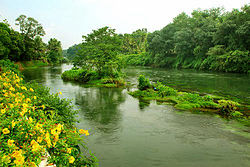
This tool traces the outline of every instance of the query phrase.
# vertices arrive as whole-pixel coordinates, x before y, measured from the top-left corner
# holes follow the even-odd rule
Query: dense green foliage
[[[94,70],[98,72],[98,73],[106,76],[115,77],[116,73],[119,73],[122,67],[120,61],[118,54],[120,50],[121,46],[121,41],[118,35],[116,34],[114,29],[110,29],[109,27],[104,27],[97,30],[92,30],[94,31],[86,36],[83,36],[83,42],[80,47],[79,55],[77,61],[75,61],[75,64],[82,67],[83,68]]]
[[[78,56],[78,52],[80,49],[80,44],[76,45],[74,45],[70,47],[66,50],[65,49],[65,53],[62,55],[65,57],[69,60],[72,61]]]
[[[127,65],[164,67],[169,68],[190,68],[204,70],[231,72],[248,73],[250,65],[249,52],[250,40],[248,37],[250,34],[249,25],[250,27],[250,5],[245,5],[240,10],[234,9],[230,12],[224,12],[224,8],[214,8],[207,10],[194,10],[190,16],[185,13],[180,14],[170,23],[163,28],[152,33],[148,33],[146,29],[139,29],[129,34],[121,34],[117,35],[112,32],[114,36],[115,42],[107,38],[108,44],[113,45],[117,54],[119,54]],[[66,51],[65,56],[70,60],[74,60],[75,64],[79,64],[83,65],[83,62],[89,66],[95,66],[100,69],[96,64],[105,67],[103,61],[112,58],[109,56],[98,57],[104,54],[104,50],[109,52],[112,47],[101,47],[100,43],[104,43],[105,39],[103,37],[104,32],[108,35],[107,27],[95,31],[87,36],[83,36],[84,40],[82,44],[72,46]],[[101,34],[99,39],[95,40],[92,39],[99,34]],[[113,59],[111,64],[118,64]]]
[[[165,67],[190,68],[219,71],[232,72],[238,72],[245,73],[249,71],[250,62],[249,57],[249,51],[250,41],[249,37],[250,33],[249,25],[250,21],[250,5],[246,5],[240,9],[242,10],[235,9],[230,12],[225,12],[220,8],[216,8],[208,10],[193,10],[191,17],[184,13],[179,14],[172,22],[159,31],[156,31],[148,35],[148,50],[151,54],[151,64],[156,66]]]
[[[122,40],[122,46],[121,44],[122,49],[122,53],[125,54],[140,54],[146,52],[147,44],[147,36],[148,34],[147,29],[143,28],[145,29],[139,29],[135,31],[130,34],[126,34],[122,35],[121,33],[120,37]]]
[[[75,81],[87,84],[91,86],[92,85],[104,87],[120,87],[125,85],[125,82],[123,78],[119,76],[115,77],[112,77],[101,75],[97,71],[84,69],[81,68],[81,69],[75,67],[70,70],[64,72],[61,77],[65,81]]]
[[[48,62],[52,64],[59,63],[62,59],[62,50],[60,42],[55,39],[51,39],[48,44],[48,46],[43,42],[41,37],[45,35],[45,30],[44,32],[42,25],[38,21],[31,17],[27,17],[24,15],[20,15],[16,20],[16,25],[18,25],[20,29],[20,32],[13,30],[7,22],[7,21],[0,22],[0,59],[9,59],[16,62],[21,61],[41,60],[44,62]]]
[[[52,38],[48,41],[48,45],[47,50],[48,48],[47,54],[47,58],[49,62],[52,62],[56,64],[61,62],[63,58],[62,55],[62,51],[61,42],[54,38]]]
[[[145,78],[142,74],[138,79],[138,90],[129,93],[129,94],[142,100],[156,100],[162,103],[173,104],[176,108],[180,109],[196,111],[214,112],[219,114],[227,118],[234,118],[243,120],[248,119],[247,113],[242,113],[239,108],[243,107],[239,103],[224,99],[222,97],[218,99],[218,98],[207,95],[203,96],[195,93],[180,92],[170,87],[166,86],[159,82],[152,84],[151,85],[149,79]]]
[[[121,71],[123,64],[123,60],[119,54],[121,51],[121,38],[116,34],[114,29],[110,29],[109,27],[104,27],[97,30],[92,30],[94,31],[86,36],[83,36],[83,43],[79,45],[75,45],[68,51],[73,53],[70,55],[75,55],[74,61],[74,65],[80,67],[79,69],[75,67],[69,71],[65,71],[62,75],[62,79],[67,80],[71,80],[78,81],[84,83],[91,83],[108,85],[113,87],[117,87],[125,83],[123,79],[122,80],[123,75]],[[75,54],[77,50],[77,56]]]
[[[138,85],[138,89],[141,90],[145,90],[151,87],[151,84],[148,78],[144,78],[146,77],[144,75],[140,75],[138,79],[139,84]]]

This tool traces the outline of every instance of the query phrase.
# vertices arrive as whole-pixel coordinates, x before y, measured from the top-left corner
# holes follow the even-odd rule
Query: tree
[[[48,41],[48,45],[47,49],[48,49],[47,55],[48,61],[55,64],[59,63],[62,59],[62,51],[61,42],[54,38],[52,38]]]
[[[45,32],[42,26],[38,21],[31,17],[28,17],[24,15],[20,15],[16,20],[16,25],[20,26],[20,30],[22,34],[23,34],[26,39],[27,37],[33,39],[37,36],[44,36],[45,34]]]
[[[114,72],[119,71],[120,71],[121,66],[119,60],[118,53],[120,53],[121,47],[121,40],[117,34],[115,33],[115,29],[112,29],[108,27],[104,27],[97,30],[92,30],[94,31],[86,36],[81,36],[83,37],[83,41],[81,45],[81,48],[78,54],[79,54],[79,58],[77,62],[77,65],[79,65],[85,68],[96,70],[99,74],[108,75],[113,75]]]
[[[40,38],[39,40],[40,37],[45,35],[45,32],[42,26],[38,21],[31,17],[28,17],[24,15],[20,15],[16,20],[16,26],[17,24],[20,28],[21,33],[23,37],[23,41],[25,45],[25,49],[24,52],[22,56],[22,60],[28,60],[37,59],[41,58],[44,54],[44,53],[42,50],[39,54],[38,50],[40,50],[38,45],[42,42]]]
[[[131,34],[124,34],[122,37],[122,46],[123,52],[130,54],[139,54],[145,52],[146,52],[147,42],[147,36],[148,34],[147,29],[143,28],[144,29],[139,29],[135,31]]]
[[[0,23],[0,59],[7,59],[7,58],[13,61],[18,61],[22,59],[22,57],[25,47],[23,42],[23,38],[21,34],[14,30],[10,28],[8,24],[1,22]]]
[[[39,59],[43,59],[43,57],[45,57],[46,48],[47,48],[46,44],[43,42],[41,37],[37,36],[36,36],[34,40],[34,48],[35,54],[33,58],[34,59],[38,60]]]

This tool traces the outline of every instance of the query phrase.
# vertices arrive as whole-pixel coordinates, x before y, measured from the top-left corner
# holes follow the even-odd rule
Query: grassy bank
[[[62,76],[61,76],[64,81],[73,81],[77,82],[82,83],[88,86],[107,87],[121,87],[125,86],[125,82],[123,78],[122,79],[121,74],[115,74],[111,75],[101,74],[93,70],[89,70],[76,68],[71,68],[73,69],[63,72]]]
[[[83,143],[83,137],[89,135],[89,131],[81,129],[79,130],[75,128],[74,124],[76,121],[75,116],[76,112],[72,108],[69,101],[60,98],[60,92],[56,94],[50,94],[49,89],[35,83],[26,83],[22,78],[18,71],[17,66],[12,63],[1,60],[0,63],[0,111],[1,109],[0,116],[0,166],[38,166],[41,161],[41,158],[48,153],[50,153],[49,162],[57,165],[58,166],[95,166],[96,162],[96,158],[88,153],[87,147],[83,145],[84,150],[80,150],[78,145]]]
[[[170,87],[164,85],[159,82],[155,83],[156,84],[151,84],[149,80],[143,76],[140,76],[138,80],[139,81],[138,90],[133,91],[128,93],[132,96],[144,100],[156,100],[162,104],[172,104],[178,109],[194,111],[206,112],[215,113],[220,115],[226,118],[239,120],[249,125],[250,107],[245,105],[242,105],[236,102],[226,99],[222,97],[218,97],[209,95],[202,96],[194,93],[180,92]]]
[[[48,66],[49,64],[50,63],[40,60],[33,60],[29,61],[22,61],[14,63],[17,64],[19,69],[22,70],[26,68],[35,68],[39,67]]]

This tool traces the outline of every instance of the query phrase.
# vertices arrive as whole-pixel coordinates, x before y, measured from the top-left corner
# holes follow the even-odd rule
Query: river
[[[150,103],[141,102],[127,94],[127,89],[109,88],[90,88],[80,84],[71,82],[63,82],[60,76],[62,72],[71,68],[70,65],[62,64],[64,65],[53,67],[45,67],[33,69],[26,69],[23,73],[27,81],[34,80],[50,88],[52,93],[61,91],[63,98],[71,99],[75,107],[79,112],[78,116],[79,120],[78,127],[89,130],[90,136],[85,138],[88,148],[95,154],[98,159],[101,167],[210,167],[250,167],[250,144],[249,127],[245,127],[236,122],[222,119],[215,115],[201,114],[194,114],[187,111],[180,111],[171,106],[165,105],[157,105],[155,101]],[[153,81],[160,80],[179,89],[183,88],[190,89],[204,93],[214,93],[228,95],[239,98],[244,102],[249,104],[249,76],[238,74],[210,73],[200,72],[189,70],[175,70],[157,69],[138,67],[131,67],[126,70],[128,81],[135,85],[139,74],[143,74],[151,78]]]

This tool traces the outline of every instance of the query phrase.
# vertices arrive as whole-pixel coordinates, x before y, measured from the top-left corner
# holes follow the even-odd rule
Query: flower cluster
[[[41,102],[35,88],[32,88],[22,80],[23,79],[13,72],[9,71],[5,72],[1,71],[0,74],[0,145],[0,166],[37,166],[41,161],[41,157],[45,155],[48,151],[51,156],[50,162],[66,166],[74,166],[75,161],[79,153],[78,149],[75,147],[81,139],[80,135],[82,134],[89,135],[89,131],[81,129],[78,131],[72,130],[72,126],[69,126],[63,122],[56,119],[58,114],[49,106]]]

